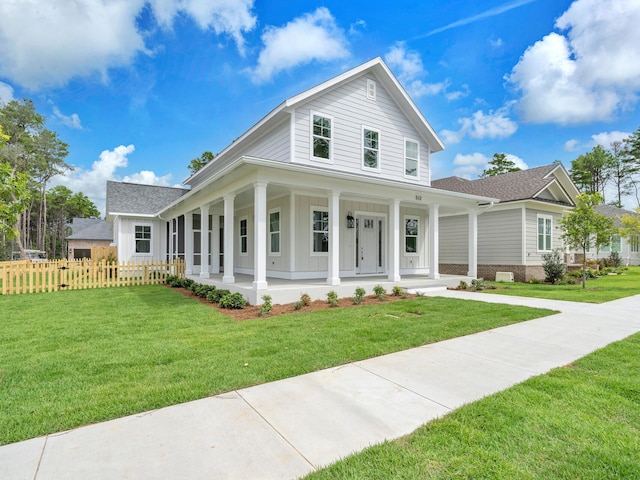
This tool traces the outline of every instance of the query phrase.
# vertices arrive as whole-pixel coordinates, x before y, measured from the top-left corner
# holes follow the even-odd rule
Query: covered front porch
[[[307,294],[314,300],[325,300],[330,291],[335,291],[339,298],[352,297],[357,287],[364,288],[367,295],[372,295],[374,286],[381,285],[390,296],[394,286],[399,286],[405,290],[420,288],[421,289],[432,289],[434,292],[459,285],[460,281],[471,282],[472,277],[455,275],[442,275],[437,279],[430,278],[426,275],[406,275],[397,281],[390,281],[386,275],[366,276],[342,278],[340,285],[328,285],[325,279],[290,280],[274,278],[270,278],[268,291],[261,291],[254,288],[254,275],[242,274],[236,274],[234,283],[224,283],[223,278],[224,274],[213,274],[208,278],[203,278],[196,274],[190,274],[185,276],[198,283],[215,286],[220,289],[227,289],[233,293],[240,292],[252,306],[262,304],[262,295],[271,295],[273,304],[284,304],[297,302],[303,293]]]

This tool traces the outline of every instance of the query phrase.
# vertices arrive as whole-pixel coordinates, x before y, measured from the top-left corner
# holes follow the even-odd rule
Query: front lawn
[[[586,289],[582,289],[581,283],[574,285],[563,285],[487,282],[488,284],[497,286],[497,290],[486,290],[487,293],[520,296],[593,303],[601,303],[635,295],[640,294],[640,267],[636,266],[630,268],[620,275],[609,275],[587,280]]]
[[[603,479],[640,479],[640,361],[640,333],[568,365],[461,408],[420,428],[407,437],[371,448],[306,477],[310,480],[331,479]]]
[[[550,311],[441,298],[420,298],[345,309],[334,309],[239,322],[163,286],[146,286],[36,294],[0,296],[0,444],[10,443],[86,424],[127,415],[275,380],[547,315]]]

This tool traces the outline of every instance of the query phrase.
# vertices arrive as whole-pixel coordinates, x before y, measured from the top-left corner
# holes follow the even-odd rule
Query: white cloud
[[[502,38],[498,38],[494,40],[493,39],[489,40],[490,44],[493,48],[499,48],[503,46],[504,44]]]
[[[22,0],[18,2],[0,2],[0,43],[11,47],[0,49],[0,75],[32,90],[63,85],[72,77],[99,75],[104,81],[110,68],[129,66],[138,54],[149,54],[148,50],[136,19],[149,4],[160,25],[169,26],[176,15],[184,13],[193,17],[201,28],[211,28],[218,34],[230,34],[235,40],[241,52],[243,44],[242,32],[250,30],[256,22],[251,12],[253,0],[109,0],[46,0]]]
[[[13,88],[9,85],[3,82],[0,82],[0,105],[7,103],[13,100],[14,98],[14,92]]]
[[[567,141],[566,141],[563,147],[564,150],[569,152],[576,151],[579,149],[580,142],[576,139],[571,139]]]
[[[104,215],[105,209],[106,180],[121,180],[115,171],[128,167],[128,156],[135,151],[135,145],[121,145],[111,150],[105,150],[99,154],[99,159],[93,162],[90,170],[85,170],[80,168],[55,177],[51,180],[51,186],[63,185],[75,192],[83,192]],[[172,175],[158,176],[150,171],[142,171],[125,176],[121,181],[163,186],[170,186]]]
[[[456,167],[453,172],[454,175],[468,179],[475,179],[479,177],[493,158],[494,157],[488,157],[478,152],[466,155],[464,154],[457,154],[454,159],[453,163]],[[522,170],[528,169],[529,167],[524,160],[517,156],[512,154],[506,154],[506,159],[512,161],[516,166]]]
[[[53,110],[53,118],[57,120],[64,125],[70,128],[82,130],[83,128],[78,114],[74,113],[69,116],[62,114],[58,107],[54,105]]]
[[[446,98],[450,101],[455,100],[466,97],[470,94],[470,90],[468,85],[467,84],[463,84],[461,88],[461,90],[446,93]]]
[[[263,83],[272,79],[277,73],[314,61],[328,61],[343,58],[349,55],[347,44],[343,31],[337,25],[334,18],[326,7],[320,7],[313,12],[294,19],[282,27],[267,27],[262,35],[264,47],[259,55],[257,65],[251,72],[254,83]]]
[[[640,90],[640,31],[637,27],[640,22],[640,3],[636,0],[576,0],[554,25],[566,35],[552,32],[528,48],[507,78],[522,94],[519,107],[526,121],[537,123],[577,124],[612,118],[618,111],[631,108],[637,101]]]
[[[600,145],[606,149],[610,149],[612,142],[621,142],[632,134],[629,132],[613,131],[611,132],[602,132],[591,136],[592,141],[590,144],[591,148],[597,145]]]
[[[350,25],[348,33],[352,36],[361,34],[361,30],[362,30],[366,29],[367,25],[365,21],[360,19]]]
[[[404,86],[410,96],[414,98],[419,98],[426,95],[435,95],[444,92],[449,85],[449,80],[437,83],[425,83],[419,78],[428,74],[423,66],[420,54],[415,51],[408,51],[404,42],[396,42],[385,56],[385,60],[391,69],[395,70],[398,79]]]
[[[496,111],[490,111],[487,115],[480,109],[470,117],[464,117],[457,120],[461,127],[458,131],[444,130],[441,133],[445,143],[453,144],[458,143],[466,136],[479,140],[487,138],[505,138],[516,132],[518,127],[516,123],[508,117],[509,104],[508,105]]]

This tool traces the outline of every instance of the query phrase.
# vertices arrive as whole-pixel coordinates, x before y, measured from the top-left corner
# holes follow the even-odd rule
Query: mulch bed
[[[312,301],[309,306],[304,306],[299,310],[295,310],[295,303],[283,304],[274,304],[268,317],[264,318],[270,318],[285,314],[299,312],[307,312],[330,309],[331,308],[353,308],[365,305],[370,305],[383,303],[373,295],[363,297],[363,301],[358,305],[353,305],[353,297],[346,297],[338,300],[338,307],[330,307],[326,300],[320,300]],[[205,298],[199,297],[189,290],[182,288],[175,288],[167,286],[189,298],[197,301],[211,308],[215,308],[221,313],[238,321],[260,318],[260,306],[255,306],[247,305],[242,309],[227,309],[221,308],[218,304],[207,301]],[[391,302],[403,300],[401,296],[395,296],[387,295],[385,302]],[[417,296],[408,294],[406,298],[414,298]]]

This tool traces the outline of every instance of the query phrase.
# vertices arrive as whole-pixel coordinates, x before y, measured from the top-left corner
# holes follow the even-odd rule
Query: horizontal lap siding
[[[361,174],[398,180],[404,180],[404,137],[411,138],[420,144],[420,183],[425,184],[428,180],[428,147],[420,137],[416,130],[379,82],[377,82],[377,97],[375,101],[366,98],[366,88],[367,78],[376,78],[363,76],[327,93],[296,109],[295,120],[295,161],[303,164],[326,165],[311,159],[311,111],[333,117],[333,164],[325,166],[327,168]],[[380,134],[380,173],[362,170],[362,126],[378,130]]]
[[[522,258],[521,252],[522,244],[522,232],[521,209],[516,209],[512,210],[492,211],[484,213],[478,217],[478,264],[522,264]]]
[[[526,209],[526,215],[527,237],[526,241],[527,255],[527,264],[532,265],[538,265],[542,264],[542,255],[547,252],[539,252],[537,244],[538,240],[537,221],[538,215],[552,216],[552,249],[563,248],[563,243],[561,237],[560,223],[559,222],[562,217],[560,214],[546,212],[541,210],[531,209]]]
[[[445,264],[466,264],[468,261],[468,215],[457,215],[459,216],[443,217],[439,219],[439,262]]]

